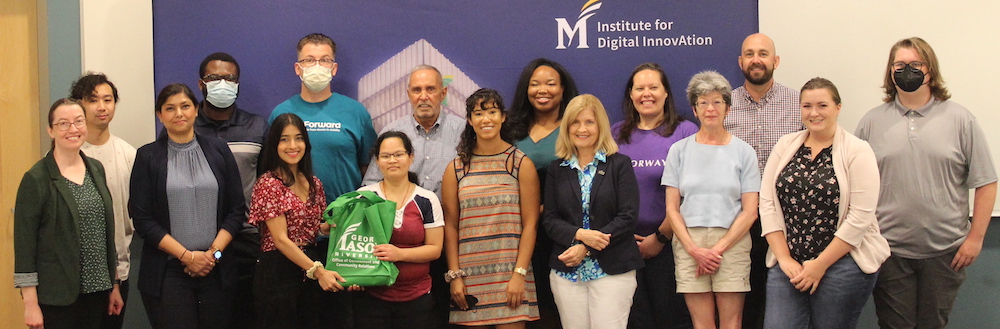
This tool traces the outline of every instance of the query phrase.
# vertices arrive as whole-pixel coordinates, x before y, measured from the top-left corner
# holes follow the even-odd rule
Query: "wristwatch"
[[[218,248],[217,247],[213,247],[210,251],[210,252],[213,257],[215,261],[215,262],[219,262],[223,256],[223,255],[222,251]]]
[[[522,267],[516,267],[514,270],[514,272],[523,276],[526,276],[527,274],[527,269],[526,269]]]
[[[670,239],[668,238],[662,233],[658,231],[654,233],[658,241],[663,244],[668,244],[670,243]]]

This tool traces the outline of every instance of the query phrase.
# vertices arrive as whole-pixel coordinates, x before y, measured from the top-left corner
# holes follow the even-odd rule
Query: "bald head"
[[[429,65],[420,65],[412,70],[409,79],[408,89],[407,93],[413,107],[415,119],[426,128],[433,126],[440,113],[441,105],[447,94],[447,89],[443,85],[443,79],[442,75],[438,69]]]
[[[775,52],[775,46],[773,40],[764,34],[756,33],[747,37],[744,41],[742,45],[741,53],[738,59],[740,67],[743,72],[746,79],[746,83],[760,86],[763,85],[771,85],[773,77],[773,72],[779,64],[780,59]]]

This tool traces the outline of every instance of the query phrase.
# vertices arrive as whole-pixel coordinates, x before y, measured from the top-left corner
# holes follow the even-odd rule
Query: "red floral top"
[[[250,206],[249,223],[258,226],[260,232],[262,252],[276,250],[273,238],[265,223],[266,221],[285,214],[289,239],[301,246],[304,242],[314,245],[316,235],[322,220],[322,212],[326,209],[325,195],[319,178],[313,177],[315,188],[308,201],[304,202],[297,196],[281,181],[273,171],[268,171],[259,178],[254,187]]]

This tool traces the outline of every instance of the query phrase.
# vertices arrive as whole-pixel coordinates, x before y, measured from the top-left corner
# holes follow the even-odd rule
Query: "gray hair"
[[[712,92],[718,92],[722,95],[723,99],[727,105],[731,105],[731,99],[732,87],[725,77],[713,70],[707,70],[697,73],[692,77],[686,90],[690,105],[695,106],[699,97],[706,95]]]
[[[421,64],[416,66],[410,71],[410,75],[411,75],[419,71],[426,70],[431,70],[437,73],[438,79],[437,77],[438,83],[439,85],[444,86],[443,83],[443,76],[441,72],[435,67],[431,65],[425,64]]]

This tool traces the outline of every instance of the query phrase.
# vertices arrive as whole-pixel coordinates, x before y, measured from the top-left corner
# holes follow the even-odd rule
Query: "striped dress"
[[[460,210],[459,235],[459,265],[468,275],[464,280],[468,294],[475,296],[478,300],[477,304],[464,311],[454,308],[450,312],[450,323],[471,326],[492,325],[539,319],[533,273],[529,267],[525,282],[526,298],[518,308],[512,309],[506,306],[506,288],[515,267],[522,227],[520,213],[518,172],[524,153],[512,146],[502,153],[494,155],[474,155],[467,169],[459,158],[454,161],[455,173],[458,180],[458,191]]]

